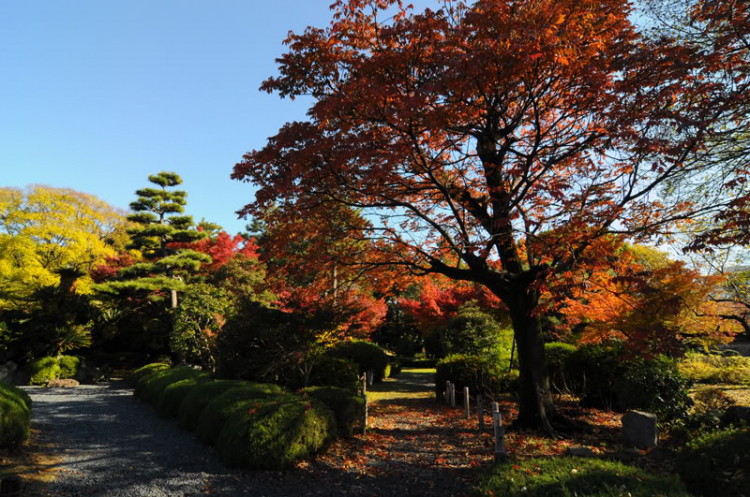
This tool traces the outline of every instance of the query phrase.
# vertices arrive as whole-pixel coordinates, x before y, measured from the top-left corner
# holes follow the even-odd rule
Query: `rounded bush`
[[[335,422],[333,413],[326,405],[316,399],[305,399],[295,396],[286,396],[269,400],[259,401],[248,408],[234,411],[220,432],[218,439],[218,451],[224,462],[253,469],[286,469],[300,459],[311,455],[326,447],[335,434]]]
[[[359,381],[358,368],[356,364],[349,360],[336,358],[327,356],[323,356],[314,366],[309,377],[307,386],[333,386],[347,389],[353,391],[357,391],[359,387]],[[298,370],[288,376],[287,387],[292,390],[296,390],[304,387],[304,378]]]
[[[316,399],[322,402],[330,408],[335,415],[338,434],[345,437],[351,437],[359,429],[361,430],[364,414],[364,399],[348,390],[334,387],[327,387],[312,387],[301,390],[302,396]]]
[[[152,363],[141,367],[133,371],[128,375],[127,379],[131,385],[135,386],[140,380],[149,375],[156,372],[165,370],[170,368],[170,365],[166,363]]]
[[[159,370],[141,378],[136,384],[134,394],[148,403],[155,405],[165,388],[169,385],[185,379],[197,377],[204,373],[189,367],[177,367],[175,368]]]
[[[576,351],[576,348],[572,345],[560,342],[553,342],[545,344],[545,368],[553,391],[562,392],[568,392],[570,388],[568,382],[566,371],[566,364],[570,355]]]
[[[205,407],[216,398],[229,390],[230,390],[246,383],[240,380],[218,380],[201,383],[192,388],[183,399],[179,406],[178,415],[179,424],[184,428],[191,431],[195,430],[200,416]]]
[[[26,393],[10,385],[0,382],[0,447],[5,448],[15,448],[28,438],[30,429],[31,409],[31,400]]]
[[[77,375],[80,365],[81,361],[79,357],[63,355],[59,358],[60,372],[59,378],[64,379],[68,379],[73,378]]]
[[[57,358],[53,357],[44,357],[35,360],[29,363],[28,367],[30,374],[30,384],[35,385],[40,385],[45,384],[49,381],[59,378],[61,369]]]
[[[229,390],[214,399],[204,408],[199,417],[196,427],[197,438],[203,443],[216,444],[220,432],[226,422],[236,411],[241,410],[253,403],[271,397],[277,397],[283,394],[282,389],[276,385],[266,384],[258,384],[246,382],[242,385]]]
[[[476,307],[466,307],[459,310],[456,316],[451,319],[444,328],[443,333],[446,347],[449,354],[480,355],[507,344],[508,353],[510,349],[510,343],[507,339],[509,336],[512,341],[512,334],[508,335],[493,316]]]
[[[624,371],[625,363],[623,359],[624,350],[621,344],[610,345],[598,344],[593,345],[587,344],[579,348],[567,356],[565,368],[568,383],[572,392],[579,397],[583,405],[608,409],[617,408],[617,398],[615,392],[615,381]]]
[[[209,376],[205,373],[200,373],[194,377],[181,380],[167,386],[159,396],[155,406],[159,416],[163,418],[172,418],[177,416],[181,403],[188,394],[198,385],[209,380]]]
[[[750,428],[746,427],[737,428],[733,427],[728,429],[704,433],[691,440],[679,456],[677,462],[677,470],[687,485],[689,490],[696,494],[706,496],[729,496],[750,495],[750,457],[747,450],[750,445]]]
[[[359,367],[359,376],[372,369],[375,381],[381,381],[387,377],[387,370],[389,363],[389,357],[383,349],[374,343],[359,340],[338,343],[329,353],[332,357],[336,357],[351,360]]]
[[[454,354],[442,359],[436,366],[435,380],[436,394],[440,399],[445,393],[446,382],[449,381],[456,386],[456,395],[461,396],[465,386],[469,387],[470,395],[482,394],[487,395],[493,395],[508,392],[513,381],[517,376],[517,371],[509,372],[500,368],[496,360],[491,357]]]

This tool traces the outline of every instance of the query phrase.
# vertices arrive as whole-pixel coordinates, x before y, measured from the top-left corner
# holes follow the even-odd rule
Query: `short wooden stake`
[[[456,407],[455,388],[455,384],[451,384],[451,407],[454,408]]]
[[[484,430],[484,418],[483,403],[483,399],[481,394],[477,394],[477,407],[479,426],[479,430],[482,431]]]
[[[470,415],[470,404],[469,391],[469,387],[464,387],[464,403],[465,415],[465,419],[469,419]]]
[[[360,377],[362,384],[362,395],[365,396],[366,396],[367,388],[367,381],[366,374],[363,374],[361,378]]]
[[[505,461],[506,457],[504,438],[504,428],[502,425],[502,416],[499,410],[499,405],[494,401],[492,405],[493,417],[493,422],[495,438],[495,448],[494,457],[495,463],[500,463]]]
[[[450,399],[451,383],[450,381],[446,381],[445,398],[446,404],[450,404]]]
[[[369,370],[368,372],[367,370],[367,382],[370,387],[373,385],[374,377],[374,375],[373,370]]]
[[[362,435],[366,435],[367,431],[368,417],[368,403],[367,396],[365,393],[364,398],[364,414],[362,430]]]

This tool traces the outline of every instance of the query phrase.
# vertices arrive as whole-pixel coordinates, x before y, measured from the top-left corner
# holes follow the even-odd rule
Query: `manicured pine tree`
[[[171,172],[161,172],[148,178],[151,183],[158,186],[137,190],[138,199],[129,206],[135,213],[127,217],[138,226],[128,230],[133,240],[127,248],[139,250],[145,260],[119,271],[117,280],[97,285],[99,291],[117,294],[145,291],[171,291],[171,308],[177,307],[177,292],[185,289],[186,285],[181,276],[200,270],[201,263],[211,263],[211,256],[192,250],[169,246],[174,242],[194,242],[209,235],[194,229],[192,216],[182,215],[174,215],[183,213],[187,194],[183,190],[167,190],[182,183],[180,176]]]

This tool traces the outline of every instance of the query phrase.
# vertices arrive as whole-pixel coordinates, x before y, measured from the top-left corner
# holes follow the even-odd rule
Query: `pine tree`
[[[185,191],[177,190],[166,190],[182,183],[182,179],[177,174],[170,172],[162,172],[148,177],[149,181],[160,188],[149,187],[135,191],[138,199],[129,206],[135,213],[128,216],[128,220],[138,225],[129,230],[132,240],[128,248],[139,250],[144,260],[119,271],[117,280],[96,286],[99,291],[116,294],[162,291],[170,290],[171,294],[171,307],[177,307],[177,292],[185,289],[186,285],[182,277],[199,270],[201,263],[211,263],[211,257],[193,250],[171,247],[172,242],[193,242],[206,237],[207,233],[194,230],[192,216],[182,215],[174,215],[183,213],[187,195]]]

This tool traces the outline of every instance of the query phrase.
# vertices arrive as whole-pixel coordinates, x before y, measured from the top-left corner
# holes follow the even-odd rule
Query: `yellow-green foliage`
[[[222,429],[218,441],[219,454],[225,463],[256,469],[281,469],[289,467],[297,460],[313,454],[326,447],[336,432],[334,416],[330,409],[317,399],[306,399],[295,396],[285,396],[256,401],[249,407],[234,411]]]
[[[125,219],[118,211],[96,197],[69,189],[40,186],[33,186],[24,191],[16,188],[0,188],[0,288],[4,297],[0,301],[0,307],[12,307],[39,288],[57,285],[60,277],[55,271],[63,268],[87,271],[124,246],[127,238]],[[90,292],[91,279],[86,275],[77,282],[75,289],[78,293]]]
[[[164,370],[169,369],[169,364],[159,362],[155,363],[152,363],[141,367],[133,371],[129,374],[127,378],[131,385],[133,386],[137,385],[140,380],[153,373]]]
[[[703,383],[750,384],[750,358],[738,356],[724,356],[716,354],[704,354],[696,352],[689,352],[678,364],[678,368],[683,375],[697,383]]]
[[[61,368],[58,359],[54,357],[44,357],[35,360],[29,363],[28,367],[30,374],[30,384],[35,385],[41,385],[60,377]]]
[[[16,447],[29,436],[30,421],[31,413],[31,400],[26,393],[17,388],[0,381],[0,447],[7,448],[12,448]]]
[[[258,384],[247,382],[240,386],[227,391],[209,403],[202,411],[196,427],[196,434],[199,440],[204,443],[213,444],[217,442],[219,433],[227,421],[237,410],[250,409],[255,402],[263,399],[279,397],[283,392],[277,385]]]
[[[200,373],[194,377],[187,378],[170,384],[162,391],[155,405],[158,415],[163,418],[169,418],[176,417],[182,401],[197,385],[207,381],[211,378],[205,373]]]
[[[60,378],[65,379],[74,378],[76,375],[80,366],[80,358],[74,356],[70,356],[64,355],[59,358],[60,372]]]

